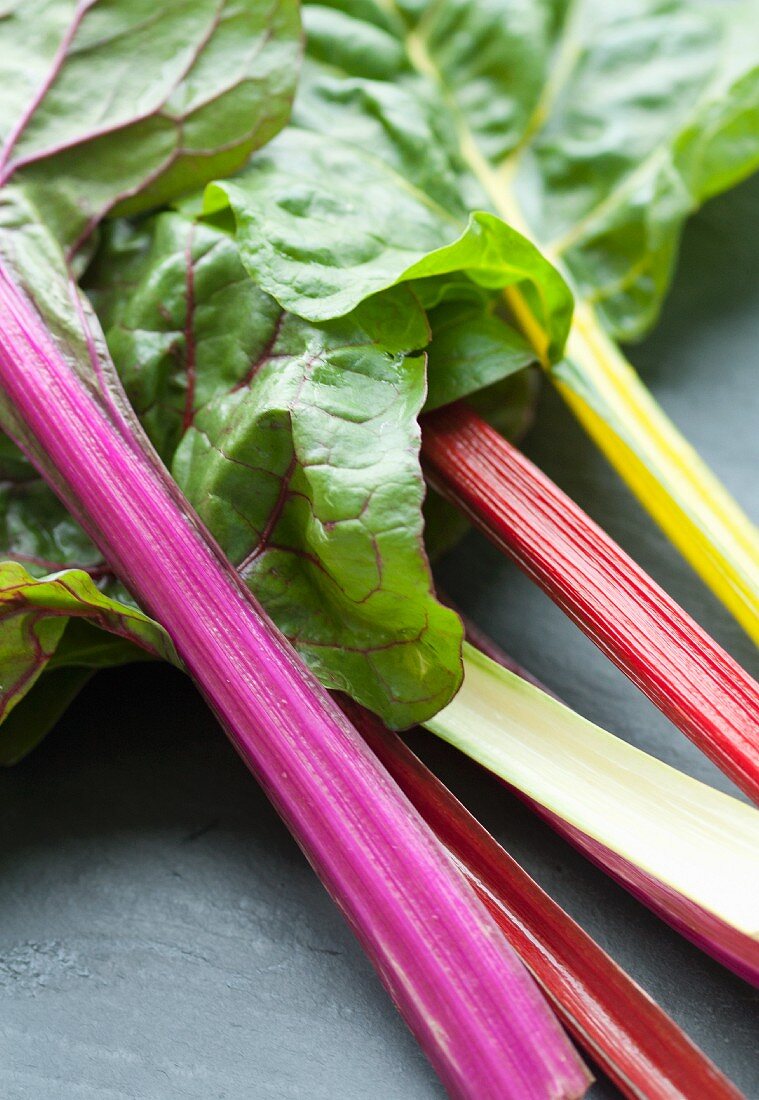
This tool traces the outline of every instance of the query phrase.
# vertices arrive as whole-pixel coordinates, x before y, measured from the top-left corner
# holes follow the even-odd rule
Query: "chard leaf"
[[[110,598],[98,589],[89,575],[80,570],[67,570],[36,579],[17,561],[0,562],[0,722],[31,688],[47,666],[55,657],[69,623],[75,620],[83,620],[154,656],[180,664],[171,642],[163,629],[140,611]]]
[[[516,227],[522,226],[548,256],[569,272],[577,297],[595,304],[608,331],[618,338],[638,337],[653,324],[670,280],[682,223],[700,203],[759,168],[759,21],[756,3],[710,0],[514,0],[488,5],[475,0],[400,0],[389,18],[364,5],[373,27],[378,19],[406,50],[405,62],[437,97],[462,156],[489,195],[492,207]],[[317,54],[326,28],[321,4],[306,9]],[[330,16],[355,29],[357,19],[338,3]],[[359,50],[349,72],[360,73]]]
[[[234,214],[241,259],[254,278],[286,308],[310,320],[323,320],[345,314],[371,295],[400,283],[462,273],[482,288],[497,289],[516,284],[530,284],[544,328],[551,333],[551,358],[561,354],[571,318],[571,298],[562,279],[531,243],[493,214],[482,210],[465,217],[459,209],[446,209],[398,175],[393,167],[359,147],[292,127],[281,135],[235,179],[213,184],[207,189],[203,212],[213,217],[229,204]]]
[[[432,409],[455,401],[501,382],[510,375],[521,371],[534,360],[534,351],[524,337],[509,325],[493,310],[494,302],[469,299],[441,303],[428,313],[432,337],[428,352],[428,393],[425,409]]]
[[[235,179],[216,182],[207,189],[203,209],[207,218],[222,223],[227,206],[234,216],[241,257],[252,277],[287,309],[309,320],[323,320],[347,313],[372,294],[410,281],[425,302],[425,281],[448,276],[460,285],[462,274],[479,287],[494,290],[517,284],[524,287],[549,338],[548,353],[552,359],[561,355],[571,319],[572,299],[563,279],[530,242],[489,211],[467,212],[465,182],[457,177],[454,163],[439,165],[439,177],[419,157],[419,149],[438,150],[430,158],[441,162],[442,154],[427,104],[411,89],[370,86],[370,81],[352,81],[360,94],[339,99],[331,112],[313,112],[325,128],[318,132],[295,126],[287,129]]]
[[[233,238],[177,214],[164,214],[131,233],[124,225],[115,227],[93,273],[94,293],[113,355],[131,402],[180,487],[272,617],[327,686],[347,691],[396,726],[408,726],[443,706],[459,686],[461,630],[457,617],[435,601],[422,539],[423,482],[419,465],[418,415],[425,398],[425,360],[416,350],[430,340],[425,314],[407,289],[399,288],[374,298],[339,320],[314,324],[288,313],[247,276]]]
[[[96,317],[74,282],[85,261],[81,248],[101,217],[116,210],[140,210],[174,198],[221,172],[232,171],[286,122],[298,67],[299,21],[297,0],[173,0],[157,5],[138,0],[9,0],[0,11],[2,101],[0,105],[0,261],[3,277],[11,279],[31,303],[69,366],[97,398],[104,413],[126,428],[135,447],[149,446],[116,380]],[[90,668],[133,658],[140,651],[176,659],[164,632],[134,607],[129,596],[105,572],[87,536],[6,438],[0,446],[0,538],[3,552],[18,559],[2,567],[8,596],[0,605],[2,719],[48,666],[54,668],[64,696],[71,698],[77,676],[63,676],[67,665]],[[78,506],[14,413],[13,404],[0,394],[0,427],[25,450],[74,514]],[[69,565],[85,566],[97,581],[78,569],[45,578]],[[41,720],[28,734],[33,742],[49,723]],[[50,718],[56,707],[43,701],[40,711]]]
[[[0,105],[0,186],[20,181],[47,226],[60,241],[72,246],[111,210],[133,211],[163,203],[219,174],[234,171],[287,121],[298,67],[299,20],[296,0],[167,0],[158,4],[144,0],[10,0],[0,13],[3,47],[0,65],[3,93]]]

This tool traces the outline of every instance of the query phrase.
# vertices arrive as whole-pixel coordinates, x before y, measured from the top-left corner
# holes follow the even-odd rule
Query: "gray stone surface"
[[[392,1100],[440,1097],[441,1091],[340,918],[286,832],[186,681],[168,669],[137,667],[99,676],[41,749],[19,767],[0,776],[0,1096],[6,1100],[175,1100],[291,1100]],[[689,230],[677,285],[657,333],[632,355],[656,394],[745,506],[756,515],[759,333],[759,184],[752,183],[706,209]],[[759,1097],[756,1048],[756,993],[688,945],[549,832],[496,784],[430,736],[416,735],[414,746],[533,874],[675,1017],[754,1100]],[[727,783],[530,584],[473,534],[445,561],[440,574],[450,593],[514,654],[581,712],[691,773],[729,788]],[[528,452],[662,582],[739,660],[757,670],[756,651],[658,534],[550,392],[544,393]],[[618,1095],[602,1080],[593,1091],[594,1100]]]

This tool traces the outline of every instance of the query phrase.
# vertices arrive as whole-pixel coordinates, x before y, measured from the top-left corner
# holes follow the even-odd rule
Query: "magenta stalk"
[[[566,1098],[583,1096],[589,1077],[531,979],[432,834],[344,716],[302,664],[246,590],[152,454],[101,396],[66,362],[29,301],[0,268],[0,386],[28,437],[19,440],[90,534],[114,570],[148,612],[161,622],[246,764],[253,771],[361,941],[402,1014],[453,1096],[479,1098]]]

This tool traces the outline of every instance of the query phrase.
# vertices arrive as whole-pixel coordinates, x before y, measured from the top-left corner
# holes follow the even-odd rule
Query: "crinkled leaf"
[[[471,175],[479,188],[468,186],[469,207],[488,207],[531,238],[564,273],[575,294],[576,316],[565,359],[547,362],[544,326],[522,287],[506,292],[515,318],[581,421],[673,542],[751,633],[757,631],[756,536],[750,522],[652,402],[607,335],[625,340],[642,335],[655,320],[670,282],[683,221],[698,204],[759,167],[759,8],[756,0],[360,0],[326,0],[305,6],[310,62],[304,89],[296,103],[295,122],[327,132],[338,114],[332,103],[366,115],[355,89],[388,85],[412,89],[418,101],[428,103],[442,147],[458,159],[459,178]],[[419,144],[416,157],[423,162],[428,146]]]
[[[98,589],[90,576],[80,570],[70,570],[36,579],[19,562],[7,561],[0,563],[0,722],[30,689],[46,667],[54,658],[70,621],[83,620],[155,656],[179,664],[174,648],[164,630],[140,611],[110,598]]]
[[[372,85],[368,81],[352,80],[347,88],[357,93],[340,97],[340,80],[330,76],[323,79],[336,85],[332,112],[312,112],[322,122],[320,131],[291,126],[233,180],[216,182],[206,190],[204,214],[218,220],[228,204],[234,215],[241,256],[252,276],[287,309],[314,321],[342,315],[373,294],[400,283],[463,274],[478,285],[490,289],[525,284],[550,340],[550,356],[560,355],[571,318],[572,299],[561,277],[530,242],[487,210],[468,214],[465,184],[445,161],[428,105],[411,89]],[[429,160],[440,161],[439,172],[430,170]]]
[[[248,278],[231,237],[177,214],[166,214],[130,235],[125,227],[116,228],[94,271],[95,294],[115,361],[133,405],[180,486],[270,614],[326,685],[347,691],[396,726],[406,726],[441,708],[460,682],[460,624],[434,599],[422,538],[423,483],[418,461],[419,431],[416,418],[425,399],[425,358],[414,351],[430,339],[425,316],[409,291],[401,288],[373,299],[341,319],[315,325],[286,312]]]
[[[381,26],[406,49],[405,61],[437,96],[464,157],[487,191],[494,209],[518,226],[522,222],[549,257],[561,259],[580,296],[596,304],[611,334],[626,338],[642,334],[654,321],[669,282],[682,222],[697,205],[759,167],[759,10],[755,2],[702,0],[504,0],[494,5],[472,0],[399,0],[391,15],[368,2],[360,9],[370,28],[363,47]],[[327,20],[341,20],[342,33],[353,30],[353,74],[361,73],[356,14],[338,2]],[[326,23],[322,5],[306,8],[316,52],[321,52]],[[385,78],[397,80],[398,62]]]
[[[102,217],[114,209],[139,209],[172,199],[219,173],[233,170],[287,122],[300,49],[297,0],[172,0],[156,7],[141,0],[22,0],[11,0],[0,13],[3,47],[0,57],[0,82],[5,90],[0,107],[0,262],[33,304],[69,365],[104,402],[109,415],[125,421],[139,434],[137,425],[112,378],[104,339],[85,299],[77,292],[72,269],[72,253]],[[0,425],[40,463],[45,463],[6,402],[1,402]],[[55,471],[45,468],[55,485]]]
[[[301,51],[297,0],[165,0],[157,5],[153,0],[10,0],[0,13],[2,52],[0,59],[0,185],[19,180],[59,240],[71,244],[115,206],[132,211],[165,202],[218,174],[234,171],[287,121]]]

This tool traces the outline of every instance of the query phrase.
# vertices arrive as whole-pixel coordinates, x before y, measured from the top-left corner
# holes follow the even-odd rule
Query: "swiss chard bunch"
[[[460,624],[434,597],[423,538],[418,414],[486,389],[490,410],[499,403],[518,421],[527,395],[523,367],[539,356],[558,379],[577,378],[577,320],[571,330],[569,358],[561,358],[570,329],[573,287],[582,319],[591,303],[613,336],[636,335],[651,323],[667,285],[679,226],[694,203],[750,170],[757,155],[751,136],[754,53],[732,48],[739,13],[637,3],[602,18],[582,4],[570,18],[560,5],[533,5],[524,20],[508,7],[495,21],[475,4],[346,7],[306,4],[307,56],[292,124],[238,174],[151,221],[110,230],[86,279],[132,405],[179,484],[270,614],[327,686],[344,690],[399,728],[430,717],[451,699],[461,681]],[[2,498],[6,551],[38,577],[64,565],[104,565],[42,485],[20,496],[9,481]],[[675,35],[681,78],[673,83],[670,62],[640,59]],[[523,228],[530,207],[529,232],[562,268],[564,279],[524,237],[489,211],[496,209]],[[610,425],[614,418],[585,376],[574,388]],[[613,134],[620,153],[601,155],[577,142],[585,131],[606,149]],[[560,211],[572,240],[560,249],[550,243]],[[590,96],[593,86],[613,78],[616,98]],[[115,212],[156,202],[152,188]],[[632,149],[629,132],[639,133],[647,148]],[[9,451],[8,460],[28,480],[21,460]],[[675,169],[685,183],[671,199]],[[67,664],[65,642],[55,663]]]
[[[755,789],[757,686],[573,506],[468,411],[433,411],[467,398],[504,428],[524,423],[532,393],[526,367],[541,361],[638,487],[750,626],[752,532],[695,466],[683,471],[670,425],[636,406],[612,338],[639,334],[653,319],[667,285],[681,221],[697,202],[738,179],[758,162],[756,53],[731,50],[737,16],[710,5],[640,0],[609,12],[596,5],[436,3],[306,5],[307,57],[291,125],[287,124],[301,50],[297,5],[289,0],[154,5],[51,0],[4,12],[2,70],[11,91],[0,109],[0,426],[0,542],[0,760],[15,761],[43,735],[94,668],[138,658],[170,659],[192,674],[360,935],[402,1011],[452,1091],[465,1096],[580,1096],[587,1078],[489,918],[509,905],[493,895],[492,848],[455,815],[436,827],[438,799],[394,749],[384,758],[415,810],[321,686],[342,691],[398,729],[423,721],[565,822],[565,831],[677,926],[746,976],[757,975],[756,943],[740,892],[757,828],[755,812],[636,753],[462,646],[462,622],[434,594],[425,542],[420,416],[427,414],[428,475],[528,569],[676,722]],[[633,991],[638,1034],[620,1063],[593,968],[578,968],[594,994],[580,1011],[552,966],[532,966],[573,1027],[625,1083],[637,1057],[657,1060],[643,1036],[648,1016]],[[682,1063],[719,1096],[735,1092],[683,1042]],[[631,627],[629,586],[647,595],[650,631]],[[654,636],[669,661],[645,669],[641,645]],[[700,848],[688,831],[696,804],[708,818]],[[682,686],[700,668],[709,674],[695,702]],[[372,719],[346,704],[383,756]],[[485,468],[504,480],[486,501]],[[583,782],[612,793],[582,798]],[[571,791],[554,781],[559,759]]]
[[[241,164],[287,117],[300,45],[297,6],[286,0],[272,6],[249,0],[155,5],[52,0],[12,6],[1,15],[6,82],[13,89],[0,114],[0,423],[32,465],[7,449],[16,497],[7,499],[8,532],[34,537],[35,517],[23,510],[24,482],[51,523],[43,545],[19,546],[26,565],[40,573],[76,549],[78,568],[35,579],[19,561],[4,566],[0,680],[7,715],[56,657],[65,668],[67,647],[88,652],[87,626],[101,627],[144,651],[177,658],[194,677],[246,763],[255,772],[365,947],[387,988],[450,1090],[461,1095],[580,1096],[589,1078],[532,981],[457,865],[361,737],[274,626],[163,466],[117,380],[98,322],[77,284],[102,217],[160,205]],[[355,323],[314,332],[269,310],[270,322],[256,314],[241,346],[247,368],[225,361],[221,401],[256,381],[251,351],[262,334],[261,375],[282,347],[290,387],[285,400],[331,419],[330,388],[341,349],[366,355],[366,376],[386,408],[392,393],[413,404],[419,397],[419,380],[398,386],[410,330],[409,353],[417,350],[419,328],[388,334],[387,311],[369,304]],[[275,543],[280,513],[291,525],[290,483],[307,503],[320,492],[296,466],[332,469],[334,462],[314,431],[298,455],[281,393],[271,396],[268,438],[272,447],[261,463],[263,496],[267,469],[280,488],[260,508],[246,503],[250,562]],[[185,237],[185,390],[180,425],[190,441],[175,457],[191,464],[202,389],[196,323],[202,326],[203,248]],[[380,508],[370,521],[379,572],[391,532]],[[364,496],[359,473],[350,516],[338,500],[333,519],[361,519]],[[168,458],[179,440],[168,408],[169,435],[157,441]],[[73,519],[61,514],[31,473],[33,466]],[[206,422],[212,451],[224,448],[224,429]],[[131,595],[127,601],[113,585],[111,571]],[[276,461],[288,455],[284,474]]]

